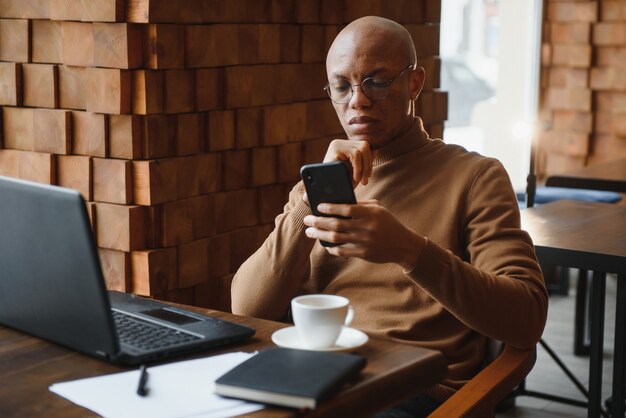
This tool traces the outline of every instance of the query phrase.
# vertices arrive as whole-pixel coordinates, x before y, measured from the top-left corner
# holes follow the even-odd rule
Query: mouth
[[[349,121],[349,125],[364,125],[376,123],[377,121],[376,119],[368,116],[356,116],[358,117],[354,117]]]
[[[354,134],[365,134],[373,130],[375,126],[379,121],[377,119],[367,116],[358,116],[350,119],[348,123],[351,129]]]

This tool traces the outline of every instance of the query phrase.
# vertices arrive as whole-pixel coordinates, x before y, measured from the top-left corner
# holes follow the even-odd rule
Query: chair
[[[534,201],[535,205],[549,203],[558,200],[576,200],[607,203],[617,203],[622,199],[622,195],[616,192],[587,189],[577,189],[547,186],[545,187],[537,187],[535,191]],[[518,202],[526,207],[526,192],[517,192],[517,196]]]
[[[440,418],[457,417],[493,417],[496,405],[506,398],[524,379],[534,366],[536,358],[536,349],[528,350],[521,350],[505,344],[499,355],[480,372],[440,406],[430,417]],[[502,345],[498,342],[490,341],[491,346],[488,351],[493,352],[496,345]]]

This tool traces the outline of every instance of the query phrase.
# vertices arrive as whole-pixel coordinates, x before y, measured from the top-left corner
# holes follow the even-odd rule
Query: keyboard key
[[[143,321],[117,311],[112,311],[116,329],[120,341],[125,344],[144,350],[158,349],[177,345],[183,343],[201,339],[200,337],[177,330]]]

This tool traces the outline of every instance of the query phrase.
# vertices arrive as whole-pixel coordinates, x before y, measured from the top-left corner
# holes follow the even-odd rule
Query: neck
[[[405,153],[420,147],[428,142],[428,135],[423,129],[423,125],[421,119],[413,119],[409,128],[403,130],[389,142],[379,149],[373,163],[375,166],[389,161]]]
[[[412,129],[415,125],[416,119],[411,117],[411,118],[405,120],[397,131],[383,143],[378,143],[370,142],[370,146],[372,150],[378,150],[384,148],[389,144],[393,142],[398,138],[404,135]]]

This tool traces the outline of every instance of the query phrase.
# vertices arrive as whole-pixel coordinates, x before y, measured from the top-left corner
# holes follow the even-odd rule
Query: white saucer
[[[335,346],[321,349],[313,349],[306,347],[302,344],[298,333],[294,326],[275,331],[272,335],[272,340],[276,345],[287,348],[301,349],[315,351],[353,351],[365,344],[369,338],[365,333],[357,329],[348,327],[344,327],[337,341]]]

